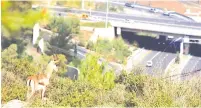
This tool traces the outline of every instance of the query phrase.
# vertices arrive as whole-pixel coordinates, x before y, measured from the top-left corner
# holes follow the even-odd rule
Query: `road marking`
[[[158,52],[157,54],[153,56],[150,60],[151,61],[158,55],[162,52]]]

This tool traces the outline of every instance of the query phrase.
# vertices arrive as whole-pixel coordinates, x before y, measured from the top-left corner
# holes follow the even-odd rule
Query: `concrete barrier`
[[[78,71],[80,70],[75,67],[67,65],[67,72],[65,73],[65,77],[67,77],[71,79],[72,80],[77,80],[79,76],[80,71]]]

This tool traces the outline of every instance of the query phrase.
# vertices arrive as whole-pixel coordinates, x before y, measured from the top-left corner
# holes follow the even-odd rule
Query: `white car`
[[[131,7],[134,8],[135,6],[135,4],[132,4]]]
[[[153,61],[147,61],[147,62],[146,66],[149,67],[151,67],[153,63],[151,62]]]

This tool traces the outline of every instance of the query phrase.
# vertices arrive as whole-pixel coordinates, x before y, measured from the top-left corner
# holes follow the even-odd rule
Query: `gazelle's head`
[[[50,66],[54,69],[53,70],[57,72],[58,70],[58,66],[57,68],[59,60],[58,59],[57,55],[53,54],[51,62],[52,66]]]

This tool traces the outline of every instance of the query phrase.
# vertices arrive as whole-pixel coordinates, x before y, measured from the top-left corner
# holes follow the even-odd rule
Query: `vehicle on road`
[[[173,11],[167,11],[162,14],[166,16],[171,16],[172,13],[176,13]]]
[[[162,10],[155,8],[152,8],[148,11],[150,12],[155,13],[164,12]]]
[[[147,61],[146,67],[147,66],[148,67],[152,67],[153,64],[152,61]]]
[[[84,13],[82,14],[81,15],[81,19],[88,19],[88,14]]]
[[[135,4],[131,4],[131,7],[134,8],[135,6]]]
[[[125,3],[125,6],[130,7],[131,7],[131,3]]]

